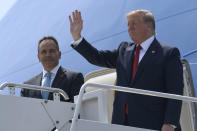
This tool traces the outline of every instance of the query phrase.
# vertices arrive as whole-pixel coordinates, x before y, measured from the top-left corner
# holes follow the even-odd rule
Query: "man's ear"
[[[152,31],[153,30],[153,26],[151,22],[147,22],[146,26],[147,24],[148,29]]]
[[[40,57],[38,52],[37,56],[40,63]]]
[[[59,59],[61,59],[61,51],[58,52]]]

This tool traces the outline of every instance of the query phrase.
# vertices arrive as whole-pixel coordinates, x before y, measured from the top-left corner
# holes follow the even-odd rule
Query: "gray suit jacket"
[[[79,94],[80,88],[84,82],[84,79],[82,74],[78,72],[75,72],[70,70],[64,69],[64,68],[60,66],[60,68],[59,68],[52,84],[52,88],[59,88],[63,90],[67,93],[69,98],[68,102],[73,102],[74,100],[74,96]],[[27,97],[38,98],[42,99],[41,92],[41,91],[32,90],[22,89],[21,92],[21,96]],[[36,85],[40,86],[42,81],[42,73],[40,73],[40,74],[36,76],[25,82],[23,83],[25,84]],[[53,96],[51,92],[49,95],[49,100],[52,100],[53,98]],[[61,101],[64,101],[62,95],[61,97]]]

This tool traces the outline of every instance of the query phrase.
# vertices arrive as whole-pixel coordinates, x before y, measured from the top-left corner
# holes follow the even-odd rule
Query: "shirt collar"
[[[60,66],[59,63],[57,66],[53,68],[50,72],[53,74],[51,75],[56,75],[57,72]],[[44,68],[43,70],[43,78],[45,76],[48,71],[47,72]]]
[[[154,35],[152,36],[140,44],[143,50],[146,50],[144,51],[148,50],[149,46],[150,46],[154,39]]]

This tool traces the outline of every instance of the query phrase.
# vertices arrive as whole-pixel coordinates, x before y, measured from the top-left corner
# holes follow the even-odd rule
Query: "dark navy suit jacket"
[[[79,94],[80,89],[83,83],[84,83],[84,79],[82,74],[78,72],[71,71],[63,68],[63,67],[60,66],[54,79],[52,84],[52,88],[59,88],[66,92],[69,98],[68,102],[73,102],[74,100],[74,96]],[[41,91],[32,90],[22,89],[21,94],[21,96],[36,98],[38,98],[42,99],[41,92]],[[42,81],[42,77],[43,75],[41,72],[40,74],[36,76],[25,82],[24,82],[25,84],[36,85],[40,86]],[[49,95],[49,100],[52,100],[53,98],[53,96],[51,92]],[[63,101],[64,101],[63,97],[61,96],[60,100]]]
[[[133,62],[136,45],[131,43],[126,42],[122,42],[118,48],[112,51],[99,51],[93,47],[84,39],[82,41],[79,45],[76,46],[72,45],[75,50],[77,51],[91,63],[99,66],[111,68],[116,68],[117,76],[117,85],[132,88],[163,92],[183,95],[183,72],[182,65],[180,59],[180,54],[178,49],[176,48],[161,44],[155,38],[140,62],[134,79],[131,79]],[[128,100],[128,122],[129,126],[158,130],[161,130],[162,125],[165,123],[174,125],[178,127],[179,126],[179,122],[182,103],[181,101],[165,99],[161,98],[142,95],[132,94],[121,92],[116,91],[114,103],[113,108],[112,123],[124,125],[125,115],[125,105]]]

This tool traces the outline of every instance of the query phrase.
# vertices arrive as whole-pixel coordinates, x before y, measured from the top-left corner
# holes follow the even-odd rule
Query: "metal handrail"
[[[0,86],[0,90],[2,90],[6,87],[12,87],[24,89],[38,90],[42,91],[41,90],[50,92],[54,93],[58,93],[62,95],[65,100],[67,100],[70,98],[68,96],[62,89],[56,88],[43,87],[35,85],[22,84],[18,84],[5,82],[6,83],[1,84]]]
[[[185,101],[192,102],[197,102],[197,98],[186,96],[178,95],[174,94],[164,93],[160,92],[152,91],[145,90],[132,88],[126,87],[117,86],[101,84],[90,83],[86,83],[84,84],[83,84],[80,90],[78,98],[76,104],[75,112],[74,113],[74,117],[73,117],[71,126],[70,131],[74,131],[74,127],[78,118],[79,114],[82,101],[82,98],[84,94],[85,90],[85,88],[89,86],[99,88],[111,89],[115,90],[120,91],[131,93],[145,95],[159,97],[164,98],[168,98],[172,99]]]

